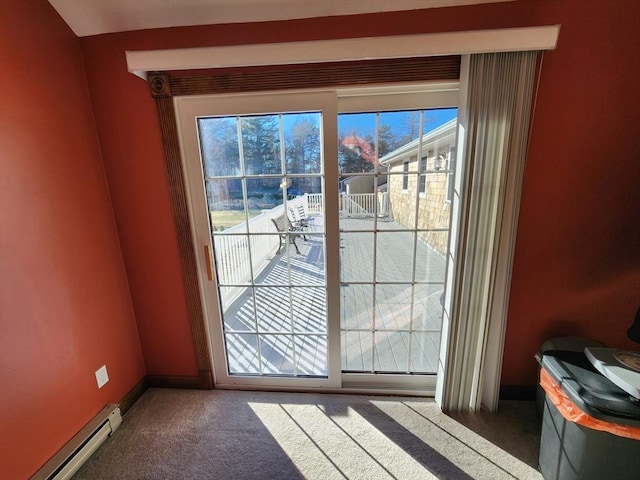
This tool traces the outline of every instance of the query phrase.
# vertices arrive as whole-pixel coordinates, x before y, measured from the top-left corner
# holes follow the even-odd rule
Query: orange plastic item
[[[580,409],[565,393],[560,386],[543,367],[540,372],[540,383],[550,401],[554,404],[563,417],[567,420],[592,429],[607,432],[611,434],[636,440],[640,440],[640,427],[631,426],[618,424],[600,420],[589,415]]]

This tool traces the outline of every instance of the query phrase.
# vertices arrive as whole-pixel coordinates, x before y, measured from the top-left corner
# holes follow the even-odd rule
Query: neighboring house
[[[340,191],[348,195],[359,194],[371,194],[374,190],[374,183],[376,177],[363,175],[359,176],[354,175],[346,178],[340,181]],[[384,178],[386,182],[386,177],[382,176],[378,178]],[[380,186],[381,181],[379,181]]]
[[[391,152],[380,159],[380,163],[389,168],[388,185],[390,216],[395,222],[413,229],[416,216],[416,203],[418,199],[417,224],[418,229],[448,229],[450,221],[450,209],[453,192],[453,176],[455,153],[457,119],[453,119],[445,124],[415,140]],[[420,232],[419,236],[440,254],[445,254],[448,242],[447,232],[437,231],[435,232]]]

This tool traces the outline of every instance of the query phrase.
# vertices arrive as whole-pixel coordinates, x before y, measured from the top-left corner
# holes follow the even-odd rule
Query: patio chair
[[[272,221],[279,235],[280,242],[277,253],[275,254],[279,254],[282,249],[286,244],[287,235],[286,232],[286,226],[284,216],[283,214],[275,218],[271,218],[271,222]],[[301,254],[301,253],[295,240],[300,235],[296,233],[292,233],[297,229],[292,225],[290,225],[290,232],[288,236],[291,244],[293,244],[297,254]]]
[[[293,207],[289,207],[290,216],[292,216],[298,224],[302,227],[307,228],[309,225],[309,219],[306,214],[303,207],[300,203],[297,204],[295,210]]]
[[[301,216],[299,208],[297,211],[294,207],[290,206],[288,208],[288,217],[289,221],[293,228],[302,231],[308,227],[308,221],[305,216]],[[304,210],[301,205],[298,207],[302,209],[302,214],[304,214]]]

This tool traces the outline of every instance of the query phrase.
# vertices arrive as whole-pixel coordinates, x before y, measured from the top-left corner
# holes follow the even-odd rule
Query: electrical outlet
[[[109,380],[106,365],[104,365],[98,369],[95,373],[96,380],[97,382],[98,388],[102,388]]]

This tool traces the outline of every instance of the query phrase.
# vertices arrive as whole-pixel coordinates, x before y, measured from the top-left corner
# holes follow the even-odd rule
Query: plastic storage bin
[[[604,347],[604,344],[596,340],[584,337],[574,336],[563,336],[559,337],[553,337],[546,340],[535,355],[536,360],[541,364],[542,358],[546,353],[551,353],[556,351],[573,352],[584,352],[585,347]],[[542,387],[538,384],[536,395],[537,411],[540,418],[542,418],[544,405],[544,400],[545,396]]]
[[[585,355],[579,352],[548,351],[541,358],[541,382],[545,389],[539,460],[539,468],[545,480],[599,480],[603,479],[636,480],[640,479],[640,403],[595,370]]]

